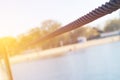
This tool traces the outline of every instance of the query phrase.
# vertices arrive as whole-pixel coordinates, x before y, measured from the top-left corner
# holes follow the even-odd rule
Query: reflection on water
[[[118,43],[109,44],[109,45],[96,46],[89,48],[83,49],[85,50],[80,50],[68,53],[70,54],[65,56],[55,58],[51,58],[43,60],[39,60],[31,62],[27,62],[13,65],[12,68],[14,79],[15,80],[119,80],[120,78],[120,42],[116,42]]]

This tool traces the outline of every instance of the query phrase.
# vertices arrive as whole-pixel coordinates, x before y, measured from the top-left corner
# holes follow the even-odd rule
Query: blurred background
[[[7,50],[8,54],[10,58],[16,58],[13,62],[20,58],[20,62],[13,65],[11,60],[11,67],[13,75],[15,79],[16,80],[41,80],[39,79],[48,80],[84,80],[102,80],[100,79],[107,80],[112,80],[114,79],[119,80],[120,71],[119,66],[120,68],[119,59],[119,52],[120,45],[119,40],[114,41],[113,37],[117,36],[117,38],[119,37],[120,33],[120,10],[118,10],[97,20],[82,27],[71,31],[56,37],[49,40],[25,47],[24,46],[29,44],[33,41],[35,41],[40,38],[52,32],[73,21],[94,9],[100,6],[110,0],[83,0],[62,0],[58,1],[54,0],[48,1],[50,0],[17,0],[19,1],[13,0],[3,0],[5,1],[0,1],[0,37],[0,51],[1,57],[0,55],[1,61],[0,65],[1,67],[0,72],[1,74],[7,71],[3,69],[5,64],[2,61],[2,55],[6,52],[3,48],[4,45]],[[77,51],[75,46],[72,46],[79,44],[80,47],[83,43],[84,45],[88,45],[88,43],[93,44],[89,41],[93,41],[97,44],[97,40],[101,40],[101,44],[104,43],[106,38],[109,38],[109,40],[112,40],[111,43],[100,45],[95,45],[87,47],[84,47],[84,49],[79,48]],[[46,52],[45,55],[50,54],[53,56],[41,60],[40,55],[43,54],[44,56],[44,51],[46,51],[47,50],[53,50],[53,52]],[[64,49],[60,49],[63,47],[68,45],[73,47],[71,48],[66,47],[67,52],[66,53]],[[55,56],[55,52],[61,54],[68,54],[63,56],[59,55]],[[39,57],[34,57],[34,58],[38,58],[36,60],[32,60],[33,58],[31,58],[35,55],[39,55]],[[31,56],[28,58],[23,56]],[[51,54],[54,52],[54,55]]]

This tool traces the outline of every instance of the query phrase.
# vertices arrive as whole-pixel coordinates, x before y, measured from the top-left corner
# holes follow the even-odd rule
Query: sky
[[[17,36],[22,33],[24,33],[33,28],[38,26],[39,27],[43,21],[51,19],[51,20],[55,20],[59,22],[63,25],[65,25],[73,21],[87,13],[94,9],[102,4],[110,0],[0,0],[0,37],[7,36]],[[104,24],[105,20],[108,20],[115,17],[118,17],[119,12],[117,11],[100,19],[89,24],[94,26]]]

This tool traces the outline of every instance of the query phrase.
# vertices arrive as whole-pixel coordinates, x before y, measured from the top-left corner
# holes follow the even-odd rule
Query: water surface
[[[53,58],[44,59],[30,62],[26,62],[13,65],[12,68],[14,79],[15,80],[120,80],[120,42],[114,42],[116,43],[102,45],[98,46],[91,47],[84,49],[71,52],[64,56]]]

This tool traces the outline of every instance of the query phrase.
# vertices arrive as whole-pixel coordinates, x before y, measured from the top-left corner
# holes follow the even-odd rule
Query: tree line
[[[120,29],[120,19],[114,19],[112,20],[108,20],[110,21],[106,22],[106,25],[105,25],[103,30],[98,29],[100,28],[89,26],[85,26],[69,32],[65,33],[54,38],[48,40],[41,43],[41,42],[34,45],[32,45],[25,47],[25,45],[27,45],[31,43],[31,42],[43,37],[44,36],[52,32],[61,27],[61,23],[58,22],[53,20],[47,20],[43,22],[41,26],[30,29],[28,32],[18,35],[17,38],[11,36],[5,37],[0,38],[0,54],[4,54],[6,49],[8,53],[9,51],[10,56],[12,56],[20,54],[27,50],[44,50],[46,49],[58,47],[71,44],[78,43],[78,38],[81,37],[86,37],[87,40],[93,39],[98,36],[99,36],[101,32],[108,32],[115,31]]]

